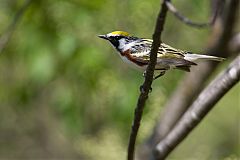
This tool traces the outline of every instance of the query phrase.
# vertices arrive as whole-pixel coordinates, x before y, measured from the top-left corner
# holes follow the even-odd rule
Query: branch
[[[165,114],[161,118],[160,122],[156,128],[156,133],[153,137],[157,137],[155,139],[155,143],[166,135],[175,124],[192,102],[195,96],[196,96],[200,93],[201,89],[204,85],[204,83],[209,76],[210,76],[217,66],[217,63],[212,63],[208,62],[208,63],[201,64],[197,67],[189,74],[187,76],[184,80],[179,86],[179,87],[172,97],[171,95],[170,100],[166,106]],[[236,17],[238,9],[238,5],[237,0],[233,0],[228,6],[226,12],[224,16],[227,17],[222,21],[221,28],[222,29],[218,29],[219,27],[217,24],[213,26],[213,32],[211,38],[211,45],[207,50],[207,54],[225,57],[228,57],[235,52],[235,55],[238,51],[237,49],[239,46],[238,36],[234,36],[232,39],[232,35],[236,22],[237,18]],[[190,87],[186,88],[186,84],[190,85]],[[220,6],[221,9],[224,6]],[[218,3],[220,2],[215,2]]]
[[[152,134],[144,144],[139,148],[138,157],[140,160],[151,159],[152,155],[152,151],[156,144],[167,135],[169,131],[173,128],[178,121],[191,104],[196,96],[200,93],[205,84],[206,81],[216,68],[217,67],[217,63],[204,62],[206,63],[199,63],[198,67],[192,68],[191,72],[188,74],[186,76],[178,86],[176,90],[169,99],[167,104],[162,108],[165,108],[163,112],[161,113],[159,121],[158,121]],[[237,5],[233,3],[226,8],[226,10],[223,10],[223,16],[218,16],[216,22],[213,26],[211,35],[209,39],[208,46],[206,53],[207,54],[226,57],[237,53],[240,45],[239,41],[237,39],[238,36],[234,36],[234,38],[229,39],[233,32],[235,24],[231,22],[238,20],[235,18],[229,18],[237,15]],[[217,8],[216,7],[224,8],[222,0],[213,0],[212,7],[212,12],[210,12],[214,14]],[[224,27],[231,23],[228,28]],[[186,88],[186,85],[191,86]],[[226,19],[220,19],[224,17]],[[227,33],[230,36],[226,36]]]
[[[220,8],[218,4],[216,11],[215,9],[215,11],[214,15],[212,17],[209,21],[210,22],[204,23],[200,23],[194,22],[189,19],[181,14],[174,6],[171,2],[166,2],[166,4],[170,12],[172,12],[175,16],[175,17],[184,23],[190,26],[200,28],[207,27],[213,25],[216,19],[219,12],[219,8]]]
[[[157,160],[159,160],[163,159],[191,132],[201,121],[214,106],[236,83],[240,80],[240,56],[238,56],[229,66],[224,72],[223,72],[204,90],[202,92],[198,97],[195,102],[194,102],[176,125],[171,131],[156,147],[155,155]]]
[[[33,0],[26,0],[23,5],[15,15],[12,21],[8,27],[7,28],[5,32],[1,35],[0,40],[0,54],[6,46],[12,35],[17,24],[29,6],[32,1]]]
[[[128,160],[133,160],[134,158],[134,154],[136,139],[142,116],[143,111],[145,104],[146,101],[148,97],[149,91],[151,89],[151,85],[153,80],[154,71],[156,63],[157,57],[157,53],[161,43],[161,35],[165,21],[166,16],[167,12],[166,2],[170,0],[164,0],[161,5],[161,9],[158,15],[158,16],[153,37],[153,41],[150,53],[150,61],[147,67],[145,76],[145,80],[143,84],[140,88],[140,94],[138,100],[137,105],[135,109],[134,119],[130,136],[128,148]]]
[[[229,44],[229,48],[231,52],[236,53],[240,52],[240,33],[236,33],[238,34],[234,35],[232,39],[230,40]]]
[[[219,50],[221,54],[222,52],[222,55],[226,54],[228,49],[229,48],[225,47],[231,39],[233,35],[233,31],[235,24],[236,26],[237,21],[237,17],[239,10],[239,0],[231,0],[228,5],[227,12],[227,13],[224,20],[225,20],[223,24],[223,31],[219,39],[218,44],[216,44],[218,52]],[[214,50],[213,48],[213,52],[215,52]]]

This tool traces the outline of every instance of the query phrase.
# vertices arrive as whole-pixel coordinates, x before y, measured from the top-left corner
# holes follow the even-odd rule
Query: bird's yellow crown
[[[111,32],[111,35],[116,35],[127,36],[131,35],[127,32],[123,31],[115,31]]]

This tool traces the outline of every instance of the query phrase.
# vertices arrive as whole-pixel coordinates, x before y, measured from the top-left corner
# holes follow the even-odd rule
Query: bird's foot
[[[155,76],[154,79],[155,80],[164,75],[165,73],[165,71],[162,71],[158,74],[160,75]]]
[[[142,76],[145,78],[146,76],[146,70],[144,71]]]
[[[145,93],[146,92],[142,84],[140,87],[140,91],[141,93]],[[150,87],[149,92],[150,94],[152,91],[152,87]]]

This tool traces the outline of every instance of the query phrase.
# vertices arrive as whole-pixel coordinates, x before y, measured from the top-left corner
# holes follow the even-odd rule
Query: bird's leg
[[[164,75],[166,71],[164,70],[160,72],[159,75],[155,76],[154,79],[155,80],[160,77]]]

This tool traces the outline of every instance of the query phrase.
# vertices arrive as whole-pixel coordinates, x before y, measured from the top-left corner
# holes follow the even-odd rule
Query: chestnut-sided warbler
[[[150,39],[140,38],[132,36],[128,33],[123,31],[115,31],[104,35],[99,35],[98,37],[109,41],[115,48],[119,54],[122,59],[126,62],[140,69],[145,71],[150,59],[150,54],[151,46],[153,41]],[[196,54],[178,49],[176,49],[166,44],[161,43],[157,55],[157,60],[156,64],[155,69],[160,71],[159,75],[155,77],[155,79],[163,75],[167,70],[172,69],[178,69],[183,70],[189,72],[192,65],[196,65],[195,61],[202,60],[207,60],[222,61],[224,58],[206,55]]]

